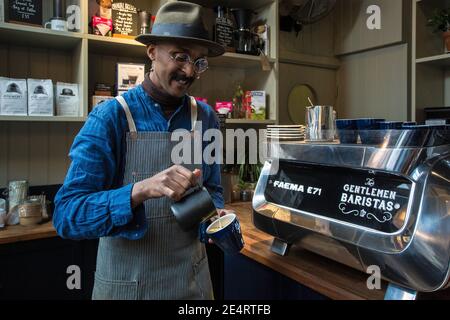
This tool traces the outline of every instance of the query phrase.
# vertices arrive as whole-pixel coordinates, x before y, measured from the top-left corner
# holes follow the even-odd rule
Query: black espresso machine
[[[298,245],[308,250],[364,272],[371,266],[378,267],[382,278],[389,283],[385,299],[415,299],[418,292],[432,292],[449,287],[450,257],[450,130],[445,129],[415,130],[398,130],[376,131],[385,138],[379,145],[348,144],[311,142],[292,142],[268,141],[268,156],[256,188],[253,203],[253,222],[257,228],[275,237],[271,249],[281,255],[287,255],[291,245]],[[376,132],[365,132],[372,135]],[[422,139],[417,139],[419,133]]]

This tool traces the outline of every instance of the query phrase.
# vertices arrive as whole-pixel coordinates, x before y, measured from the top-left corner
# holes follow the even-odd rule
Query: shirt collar
[[[147,94],[141,84],[137,88],[139,95],[139,96],[143,98],[144,105],[146,108],[150,108],[154,111],[159,112],[164,118],[164,113],[158,103],[152,97]],[[188,113],[189,109],[188,106],[189,96],[185,95],[182,100],[182,104],[178,107],[172,116],[170,120],[180,114],[187,113]]]

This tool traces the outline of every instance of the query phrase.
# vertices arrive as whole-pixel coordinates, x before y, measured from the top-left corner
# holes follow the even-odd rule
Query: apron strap
[[[190,104],[191,114],[191,132],[195,132],[194,131],[196,127],[197,119],[197,103],[194,97],[191,96],[190,98],[191,102]]]
[[[126,101],[123,97],[124,96],[117,96],[116,99],[121,105],[125,112],[131,136],[134,140],[137,136],[137,129],[128,105]],[[197,103],[194,97],[190,96],[191,116],[191,132],[194,132],[197,123],[198,109]]]
[[[116,99],[121,105],[125,112],[129,128],[130,132],[130,135],[132,139],[136,139],[137,137],[137,131],[136,126],[131,113],[128,105],[126,101],[123,97],[124,96],[117,96]]]

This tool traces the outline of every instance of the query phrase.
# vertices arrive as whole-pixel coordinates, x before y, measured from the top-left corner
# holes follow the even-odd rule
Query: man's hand
[[[179,165],[175,165],[163,171],[148,179],[135,183],[132,192],[132,206],[134,208],[148,199],[159,198],[166,196],[176,201],[180,200],[184,193],[189,189],[193,187],[197,184],[198,180],[201,175],[201,171],[197,169],[192,172],[185,168]]]

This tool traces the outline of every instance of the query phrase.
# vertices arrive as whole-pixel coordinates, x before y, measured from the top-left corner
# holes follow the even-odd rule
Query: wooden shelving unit
[[[424,64],[431,65],[439,67],[450,67],[450,53],[446,53],[448,54],[445,54],[429,57],[418,59],[416,59],[416,63],[419,64]]]
[[[84,32],[61,32],[38,27],[7,23],[0,23],[0,37],[1,43],[11,48],[21,47],[30,49],[35,48],[63,51],[72,55],[70,81],[78,83],[82,100],[80,108],[81,112],[79,117],[73,119],[64,117],[44,117],[39,121],[82,121],[86,119],[90,104],[90,93],[95,82],[108,80],[111,84],[115,81],[112,77],[115,70],[115,63],[124,61],[148,63],[145,52],[145,46],[132,39],[109,37],[103,37],[87,33],[87,26],[83,26]],[[265,90],[268,96],[269,114],[269,123],[275,122],[277,118],[278,90],[276,68],[277,70],[277,32],[274,28],[271,39],[271,53],[268,58],[273,70],[269,72],[263,72],[260,57],[235,53],[227,53],[220,57],[210,59],[210,69],[205,79],[193,87],[193,95],[202,95],[207,92],[207,97],[211,104],[216,100],[230,100],[234,91],[232,87],[240,83],[248,90]],[[255,10],[269,23],[274,26],[278,24],[278,0],[252,0],[246,2],[244,6]],[[219,4],[231,7],[242,6],[241,1],[224,0],[210,1],[192,0],[192,2],[211,8],[215,5]],[[98,75],[98,67],[91,71],[92,61],[102,61],[102,74]],[[87,25],[88,5],[82,4],[83,22]],[[37,121],[26,117],[14,117],[15,121]],[[235,123],[250,124],[254,123],[238,119]],[[0,121],[11,121],[11,117],[0,117]],[[28,74],[18,74],[22,78],[32,77]],[[55,82],[62,80],[49,77]],[[62,68],[68,68],[65,64]]]
[[[6,186],[9,180],[28,180],[31,185],[62,184],[71,160],[67,157],[74,139],[86,120],[90,109],[91,97],[96,82],[114,84],[116,62],[135,62],[148,64],[144,46],[132,39],[109,37],[102,37],[90,34],[88,29],[89,13],[87,1],[80,1],[82,16],[82,32],[60,32],[39,27],[0,22],[0,76],[19,78],[52,79],[53,83],[60,82],[78,83],[80,94],[80,115],[75,117],[0,116],[0,186]],[[264,21],[271,26],[270,35],[270,53],[268,58],[271,66],[271,71],[262,71],[260,57],[233,53],[227,53],[221,57],[210,59],[210,69],[194,84],[189,93],[194,96],[206,97],[212,106],[217,101],[231,101],[238,83],[246,90],[265,90],[267,95],[268,112],[267,118],[271,120],[257,121],[242,119],[229,119],[226,124],[242,127],[261,126],[277,123],[278,115],[279,93],[278,75],[279,71],[278,48],[278,0],[216,0],[210,1],[190,0],[207,6],[208,19],[214,17],[213,6],[220,4],[229,7],[248,7],[258,12],[254,19]],[[146,6],[154,15],[163,3],[174,0],[136,0],[139,6]],[[52,8],[52,0],[44,0],[46,8]],[[212,29],[212,20],[207,20],[207,28]],[[44,20],[49,19],[51,12],[45,12]]]
[[[231,124],[240,124],[253,125],[251,124],[257,125],[255,124],[262,125],[266,125],[275,124],[276,122],[276,120],[258,120],[240,119],[228,119],[227,118],[226,123]]]
[[[425,116],[424,108],[450,106],[450,53],[445,53],[444,43],[441,35],[432,33],[432,29],[427,26],[427,21],[432,15],[434,10],[438,8],[450,8],[450,0],[412,0],[413,13],[412,16],[412,60],[411,73],[412,79],[411,114],[413,120],[423,121]]]
[[[16,121],[37,122],[83,122],[85,121],[87,117],[79,117],[59,116],[0,116],[0,121]]]

